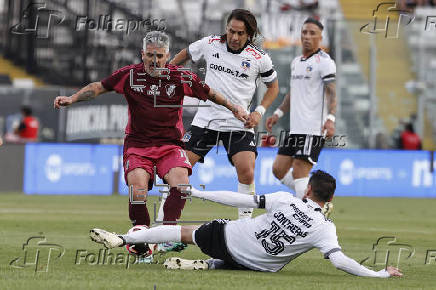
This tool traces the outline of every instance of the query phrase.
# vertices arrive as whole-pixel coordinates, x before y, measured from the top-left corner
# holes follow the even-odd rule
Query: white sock
[[[295,191],[295,183],[292,173],[293,175],[293,168],[291,168],[280,181],[281,181],[281,183],[285,185],[294,191]]]
[[[309,177],[305,177],[303,178],[295,179],[294,181],[295,185],[296,197],[302,199],[305,193],[305,191],[307,187],[309,179]]]
[[[164,217],[164,210],[163,212],[164,205],[168,195],[168,192],[163,192],[162,194],[160,206],[158,211],[157,220],[158,221],[162,222]]]
[[[253,195],[255,194],[255,186],[254,182],[251,184],[246,184],[238,183],[238,192],[242,194]],[[239,219],[244,218],[251,218],[252,212],[253,212],[253,208],[238,208],[238,217]]]
[[[140,230],[135,231],[129,234],[123,235],[122,236],[125,240],[127,244],[146,243],[152,243],[152,244],[168,242],[181,242],[181,225],[166,225],[164,226],[159,226],[148,229]]]

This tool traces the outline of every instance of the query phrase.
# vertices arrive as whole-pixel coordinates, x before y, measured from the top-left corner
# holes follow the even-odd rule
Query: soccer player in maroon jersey
[[[58,108],[71,105],[76,102],[91,100],[97,96],[112,90],[124,95],[128,103],[129,118],[125,133],[123,161],[126,184],[133,187],[133,197],[129,202],[129,216],[133,225],[150,225],[150,217],[145,203],[147,190],[152,188],[154,174],[153,169],[155,165],[157,174],[170,185],[170,193],[164,204],[164,224],[179,219],[186,200],[181,198],[183,194],[177,189],[177,185],[190,183],[188,177],[192,170],[181,140],[184,133],[182,121],[182,107],[184,95],[195,97],[204,101],[208,99],[231,110],[238,119],[245,122],[247,117],[246,113],[242,107],[233,104],[220,94],[202,82],[195,74],[184,71],[177,66],[167,64],[169,57],[169,38],[165,33],[157,31],[148,32],[143,42],[142,58],[143,63],[126,66],[116,71],[110,76],[99,82],[89,84],[71,96],[58,96],[54,101],[54,107]]]

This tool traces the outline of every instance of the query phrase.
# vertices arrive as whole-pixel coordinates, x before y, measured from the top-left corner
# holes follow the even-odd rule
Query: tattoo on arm
[[[79,94],[78,93],[77,99],[76,97],[77,102],[90,100],[91,99],[95,97],[95,92],[91,90],[88,90],[83,92]]]
[[[87,101],[92,99],[96,97],[96,96],[104,93],[108,91],[102,86],[101,82],[95,82],[89,84],[83,88],[77,93],[72,96],[75,98],[75,102]]]
[[[335,82],[330,82],[325,85],[325,92],[327,100],[328,108],[328,114],[336,115],[336,86]]]

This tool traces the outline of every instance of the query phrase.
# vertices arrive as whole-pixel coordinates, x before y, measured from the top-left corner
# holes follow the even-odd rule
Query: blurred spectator
[[[0,137],[0,147],[3,143],[3,140],[1,136]]]
[[[422,146],[420,138],[414,131],[414,129],[412,123],[408,123],[407,125],[406,123],[405,129],[401,135],[400,140],[400,144],[401,144],[400,148],[404,150],[421,150]]]
[[[38,140],[39,123],[37,119],[33,116],[31,107],[27,106],[21,106],[21,113],[22,117],[19,124],[14,129],[13,134],[9,133],[5,134],[5,141],[12,143],[17,143],[34,142]]]

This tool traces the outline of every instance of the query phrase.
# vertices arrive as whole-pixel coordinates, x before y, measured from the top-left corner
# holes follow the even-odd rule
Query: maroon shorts
[[[185,151],[180,146],[174,145],[162,145],[164,146],[152,147],[146,147],[142,148],[138,147],[134,147],[124,148],[123,161],[125,183],[128,184],[127,176],[129,172],[137,168],[143,168],[146,172],[150,174],[149,191],[152,187],[154,178],[154,168],[156,165],[156,174],[162,179],[172,168],[181,167],[188,169],[188,175],[191,175],[192,171],[191,165]]]

